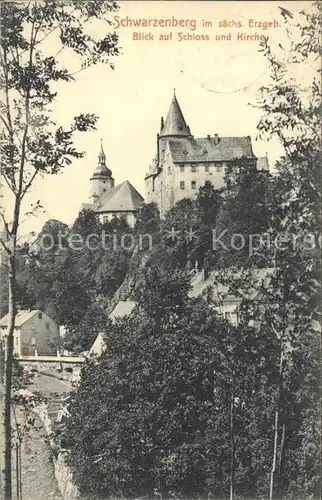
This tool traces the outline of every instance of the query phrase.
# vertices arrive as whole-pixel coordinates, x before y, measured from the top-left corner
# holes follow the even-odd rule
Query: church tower
[[[91,198],[93,203],[98,202],[104,193],[108,190],[114,187],[114,180],[111,170],[107,168],[106,161],[106,156],[103,149],[102,140],[101,141],[101,149],[98,158],[98,164],[95,170],[93,175],[90,180],[91,182]]]

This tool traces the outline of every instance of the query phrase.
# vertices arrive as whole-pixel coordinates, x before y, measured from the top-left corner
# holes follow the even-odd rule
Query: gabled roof
[[[37,314],[43,312],[39,310],[21,310],[19,311],[18,311],[16,316],[15,319],[15,327],[20,327],[26,322],[30,319]],[[9,313],[8,312],[5,316],[0,319],[0,326],[8,326],[9,317]]]
[[[169,145],[172,156],[174,162],[202,162],[229,161],[243,157],[249,157],[254,158],[250,136],[244,137],[219,137],[199,138],[169,139]]]
[[[94,209],[96,212],[103,213],[105,212],[132,211],[130,212],[137,211],[142,202],[144,201],[143,198],[129,181],[124,181],[124,182],[106,191],[97,204],[95,204]]]
[[[185,137],[191,136],[190,130],[186,123],[182,112],[176,97],[174,94],[165,122],[164,126],[160,133],[160,137],[173,136],[187,136]]]
[[[266,157],[258,157],[257,160],[257,170],[262,171],[269,171],[269,167],[268,158]]]
[[[254,289],[250,289],[245,292],[241,289],[237,290],[236,294],[231,293],[228,286],[222,283],[222,280],[219,272],[213,270],[205,280],[204,278],[204,273],[201,272],[194,276],[191,282],[192,289],[188,292],[190,297],[197,297],[206,291],[208,287],[212,287],[214,301],[218,303],[229,301],[233,301],[240,300],[240,295],[252,301],[256,297],[258,290]],[[274,272],[276,268],[264,268],[260,269],[254,270],[252,274],[253,278],[259,282],[270,278]],[[226,278],[230,277],[233,279],[237,280],[241,279],[243,271],[232,271],[228,269],[222,273]]]
[[[122,318],[126,316],[131,313],[136,305],[135,301],[119,301],[116,305],[111,313],[110,313],[109,317],[112,321],[117,318]],[[89,356],[93,355],[97,356],[101,356],[106,347],[103,333],[99,333],[96,338],[89,352]]]
[[[105,347],[104,335],[103,333],[99,333],[96,338],[94,342],[87,355],[87,357],[96,356],[101,356],[106,346]]]
[[[135,301],[131,301],[127,300],[128,301],[119,301],[116,305],[112,312],[110,313],[109,317],[110,319],[114,319],[117,317],[122,318],[126,316],[131,313],[136,305]]]

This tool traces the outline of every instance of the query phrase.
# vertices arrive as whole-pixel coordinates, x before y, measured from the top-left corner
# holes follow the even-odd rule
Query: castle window
[[[184,165],[180,165],[180,172],[184,172]]]
[[[185,189],[185,182],[184,181],[180,181],[180,189],[183,190]]]
[[[196,189],[196,182],[197,181],[193,180],[191,182],[191,189]]]
[[[168,166],[168,174],[171,174],[171,166]]]
[[[209,172],[209,165],[205,165],[205,171],[208,172]]]
[[[41,319],[42,319],[42,315],[41,311],[38,315],[38,318]]]
[[[196,164],[192,164],[191,166],[191,170],[192,172],[196,172],[197,171],[197,167]]]
[[[216,167],[216,171],[219,172],[220,172],[222,167],[221,164],[217,164]]]

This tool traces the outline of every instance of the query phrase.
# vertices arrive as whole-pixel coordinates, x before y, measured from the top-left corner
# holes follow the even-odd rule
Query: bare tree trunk
[[[234,385],[234,371],[232,377],[232,383],[230,403],[230,500],[234,500],[234,479],[235,455],[234,428],[234,392],[235,394]]]
[[[11,397],[12,379],[13,357],[13,339],[16,310],[16,277],[15,254],[14,248],[12,253],[9,258],[9,320],[8,325],[7,348],[6,358],[5,383],[4,427],[5,443],[4,459],[5,459],[4,477],[5,481],[4,496],[5,500],[12,500],[12,451],[11,428]]]
[[[273,500],[275,482],[276,466],[277,462],[278,446],[279,422],[279,417],[281,394],[282,388],[283,358],[282,345],[281,348],[280,359],[279,374],[279,378],[278,391],[276,401],[275,415],[274,426],[274,440],[273,455],[271,471],[270,476],[270,483],[269,500]]]
[[[285,422],[282,426],[282,433],[280,446],[280,450],[279,469],[278,473],[279,481],[279,498],[282,498],[283,493],[282,482],[281,480],[282,476],[284,460],[285,442],[286,427]]]

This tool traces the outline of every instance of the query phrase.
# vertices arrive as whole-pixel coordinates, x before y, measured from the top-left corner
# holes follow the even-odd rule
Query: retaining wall
[[[63,500],[79,500],[80,496],[79,492],[72,480],[72,474],[65,460],[67,452],[63,450],[57,452],[58,453],[57,457],[53,456],[52,461],[53,459],[54,472],[58,487],[62,496]],[[45,404],[42,404],[33,409],[33,410],[39,417],[42,422],[49,440],[51,448],[55,450],[56,446],[53,437],[52,424],[47,412],[47,408]]]

